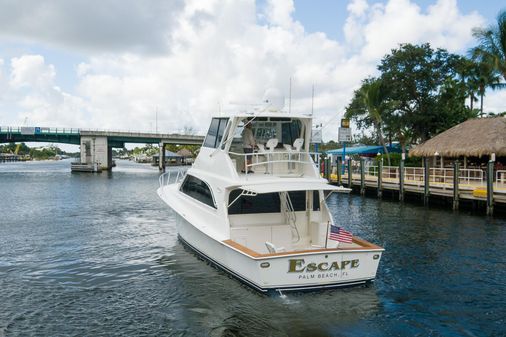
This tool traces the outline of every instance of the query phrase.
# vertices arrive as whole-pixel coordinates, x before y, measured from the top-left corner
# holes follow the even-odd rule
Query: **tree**
[[[353,99],[346,109],[346,116],[353,119],[359,129],[373,128],[380,143],[385,147],[385,137],[398,140],[404,153],[408,144],[426,140],[434,135],[468,119],[477,116],[475,111],[466,106],[465,102],[468,96],[474,97],[476,90],[469,78],[470,68],[474,63],[460,56],[449,53],[442,49],[433,50],[429,44],[418,45],[404,44],[383,58],[378,68],[381,72],[380,77],[363,80],[361,87],[355,91]]]
[[[346,110],[345,116],[348,118],[359,117],[364,118],[363,122],[367,124],[372,124],[375,128],[378,139],[383,148],[388,160],[388,164],[390,167],[390,159],[383,134],[382,125],[383,114],[387,107],[387,98],[384,91],[381,80],[374,78],[364,80],[361,87],[355,94],[356,102],[352,103]]]
[[[458,70],[464,61],[463,57],[449,53],[442,49],[433,50],[428,43],[417,46],[409,44],[402,45],[383,58],[378,68],[382,72],[381,79],[392,108],[384,119],[398,138],[408,138],[406,142],[424,141],[456,124],[464,121],[473,116],[470,110],[464,105],[467,92],[463,83],[459,78]],[[454,95],[449,94],[452,91]]]
[[[491,64],[484,62],[480,61],[475,64],[474,74],[473,80],[478,90],[480,98],[480,116],[484,115],[483,109],[483,105],[486,88],[489,87],[493,89],[496,89],[504,87],[504,84],[500,83],[500,75],[494,71]]]
[[[473,35],[478,41],[478,46],[471,49],[471,54],[474,59],[487,64],[495,71],[499,73],[506,82],[506,10],[502,10],[497,17],[497,25],[493,25],[486,28],[475,28],[473,31]]]

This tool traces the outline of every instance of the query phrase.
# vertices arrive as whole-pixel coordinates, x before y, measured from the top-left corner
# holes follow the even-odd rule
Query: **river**
[[[127,335],[208,336],[506,336],[506,255],[502,252],[506,241],[506,219],[421,206],[354,195],[331,195],[329,205],[337,221],[357,235],[385,247],[376,280],[371,286],[309,293],[268,296],[261,295],[197,258],[177,240],[174,215],[157,196],[158,169],[121,160],[111,173],[91,174],[71,174],[69,161],[48,162],[0,163],[0,336],[123,336]]]

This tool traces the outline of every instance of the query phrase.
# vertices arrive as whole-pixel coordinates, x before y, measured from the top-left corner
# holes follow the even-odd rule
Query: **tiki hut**
[[[487,118],[470,119],[443,132],[422,144],[411,149],[409,154],[410,156],[425,157],[464,158],[464,164],[465,166],[468,158],[475,158],[481,160],[487,160],[495,155],[496,158],[501,158],[502,161],[506,161],[506,117],[491,117]]]

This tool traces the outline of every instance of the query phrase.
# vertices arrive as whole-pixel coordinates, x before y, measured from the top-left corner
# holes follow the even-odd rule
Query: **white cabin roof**
[[[244,119],[242,118],[264,117],[285,118],[302,118],[306,119],[314,117],[309,113],[295,113],[293,112],[289,113],[285,111],[278,111],[274,112],[266,111],[260,112],[240,112],[225,114],[225,113],[219,116],[213,116],[213,118],[225,118],[227,117]]]
[[[258,194],[270,193],[279,192],[300,191],[315,190],[334,191],[339,192],[348,192],[352,190],[345,188],[341,186],[334,186],[329,184],[325,182],[300,182],[288,184],[282,181],[275,183],[265,183],[245,185],[237,187],[246,191]]]

